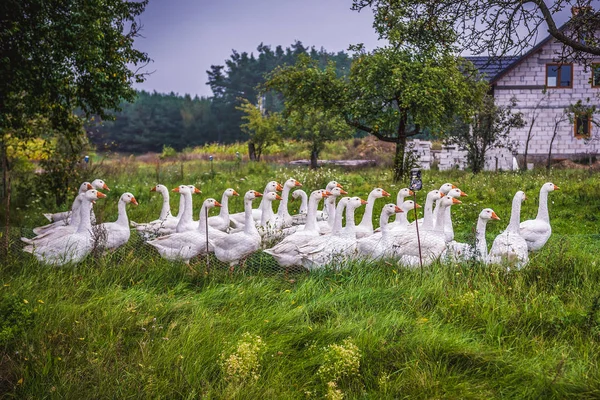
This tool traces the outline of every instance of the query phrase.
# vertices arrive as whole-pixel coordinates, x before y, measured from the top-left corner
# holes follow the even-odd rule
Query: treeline
[[[307,48],[298,41],[288,47],[277,46],[274,50],[269,46],[261,44],[257,47],[257,54],[234,51],[224,65],[213,65],[208,72],[208,82],[213,92],[213,96],[208,98],[202,97],[181,96],[175,93],[165,94],[140,91],[134,103],[125,103],[121,105],[122,111],[115,113],[115,121],[106,121],[87,128],[90,138],[99,150],[108,148],[122,152],[142,153],[149,151],[161,151],[164,144],[180,150],[188,146],[194,146],[212,142],[227,143],[247,140],[247,135],[240,130],[242,112],[236,109],[244,98],[256,104],[258,95],[257,87],[265,82],[265,76],[279,66],[295,64],[300,54],[307,54],[324,67],[330,61],[335,61],[338,75],[346,75],[350,68],[351,58],[346,52],[330,53],[323,49]],[[267,93],[263,99],[263,106],[269,111],[280,111],[283,107],[283,99],[272,93]]]

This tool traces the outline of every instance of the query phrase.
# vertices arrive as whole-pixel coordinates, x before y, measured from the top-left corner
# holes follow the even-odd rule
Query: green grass
[[[450,180],[470,195],[453,212],[458,240],[470,239],[477,214],[485,207],[492,207],[503,221],[488,224],[489,241],[507,225],[513,192],[524,189],[531,201],[525,202],[522,219],[535,218],[539,186],[549,180],[562,187],[560,192],[550,193],[550,212],[554,233],[546,247],[534,256],[526,269],[509,273],[499,267],[476,265],[434,265],[422,271],[401,269],[391,262],[356,263],[344,269],[331,269],[309,273],[281,271],[266,254],[255,254],[244,269],[231,273],[212,259],[209,271],[201,258],[191,271],[183,264],[163,261],[137,238],[112,254],[61,268],[43,267],[17,246],[0,268],[0,395],[9,398],[298,398],[325,398],[331,371],[335,371],[337,389],[347,398],[389,399],[402,398],[536,398],[600,398],[600,264],[599,203],[600,178],[580,171],[554,171],[550,176],[540,173],[512,174],[424,173],[426,190]],[[324,169],[315,174],[281,167],[217,164],[213,176],[207,162],[190,162],[184,171],[187,182],[200,184],[203,195],[220,198],[219,192],[230,185],[241,193],[251,188],[262,190],[266,181],[294,176],[312,190],[335,178],[351,193],[365,198],[372,187],[380,186],[394,194],[401,186],[392,186],[389,171],[372,169],[351,172]],[[154,167],[131,162],[120,175],[108,170],[103,177],[113,190],[97,206],[102,219],[115,219],[118,194],[131,190],[141,205],[130,210],[131,219],[142,221],[157,217],[161,202],[158,195],[147,192],[156,183]],[[223,365],[233,353],[240,364],[260,375],[258,379],[233,379]],[[241,343],[245,333],[260,336],[265,349],[251,355]],[[163,165],[161,182],[174,187],[180,180],[178,165]],[[43,222],[32,207],[18,217],[26,229]],[[350,371],[352,356],[360,360],[358,374]],[[241,211],[241,201],[232,201],[232,208]],[[335,344],[344,346],[338,353],[331,350]],[[376,215],[385,201],[377,200]]]

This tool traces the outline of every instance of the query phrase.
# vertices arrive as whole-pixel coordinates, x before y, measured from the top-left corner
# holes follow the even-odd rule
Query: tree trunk
[[[313,147],[311,151],[310,168],[313,169],[317,169],[318,167],[318,157],[319,153],[318,149],[316,145],[313,145]]]
[[[252,161],[258,161],[256,157],[256,148],[254,143],[250,141],[248,143],[248,149],[249,159]]]
[[[4,141],[0,145],[1,149],[2,165],[3,172],[4,194],[5,205],[4,203],[5,220],[4,222],[5,228],[4,237],[2,243],[2,248],[1,252],[6,256],[8,256],[9,247],[10,219],[11,189],[10,163],[9,165],[7,150]]]
[[[524,152],[524,163],[525,169],[527,169],[527,165],[528,151],[529,144],[532,137],[532,130],[535,123],[536,117],[534,116],[531,121],[531,122],[527,136]]]
[[[397,132],[396,149],[394,161],[394,182],[400,182],[405,176],[408,171],[406,171],[405,157],[406,141],[406,131],[407,113],[402,111]]]
[[[563,119],[560,120],[555,122],[554,131],[553,130],[553,135],[550,142],[546,165],[546,169],[550,171],[551,165],[552,155],[552,151],[553,143],[557,135],[558,131],[558,126],[562,120]]]

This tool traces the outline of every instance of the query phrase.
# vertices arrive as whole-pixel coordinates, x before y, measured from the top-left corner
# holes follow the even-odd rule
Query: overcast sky
[[[136,47],[148,53],[154,62],[149,65],[148,70],[156,70],[143,84],[136,84],[137,88],[152,91],[208,96],[212,95],[207,79],[206,71],[213,65],[221,65],[230,57],[232,49],[242,52],[256,52],[257,46],[262,42],[275,48],[278,44],[287,47],[298,39],[306,46],[324,47],[329,52],[347,50],[349,44],[364,43],[367,49],[371,50],[378,46],[377,35],[372,27],[373,17],[370,9],[360,13],[350,10],[352,0],[151,0],[141,18],[144,38],[136,40]]]

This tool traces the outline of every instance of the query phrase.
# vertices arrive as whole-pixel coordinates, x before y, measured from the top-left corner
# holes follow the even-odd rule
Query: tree
[[[519,54],[531,47],[531,43],[535,43],[542,30],[547,30],[554,39],[563,44],[563,51],[559,58],[563,60],[571,60],[589,64],[594,57],[600,56],[600,43],[598,32],[600,25],[600,14],[597,3],[593,0],[433,0],[353,0],[353,9],[359,11],[369,7],[373,9],[375,17],[374,26],[381,37],[402,45],[422,47],[431,46],[455,47],[460,51],[466,50],[474,54],[488,54],[494,56]],[[565,29],[560,29],[555,18],[556,14],[562,10],[571,8],[573,12]]]
[[[486,95],[479,111],[469,120],[457,119],[454,126],[447,134],[446,139],[448,143],[457,144],[460,149],[467,151],[467,162],[473,173],[479,173],[484,169],[485,163],[485,156],[488,151],[495,148],[507,148],[511,149],[513,145],[510,141],[510,130],[513,128],[519,128],[525,125],[521,112],[513,113],[512,109],[516,106],[516,99],[513,98],[508,106],[498,106],[494,104],[494,98],[490,95]]]
[[[248,147],[250,160],[259,161],[264,150],[269,146],[280,141],[281,130],[283,123],[280,113],[275,113],[263,112],[260,106],[256,106],[246,99],[241,99],[241,105],[237,108],[244,113],[242,118],[245,122],[241,126],[242,131],[249,135]]]
[[[52,127],[66,137],[79,135],[82,121],[71,118],[75,109],[87,116],[96,114],[104,118],[108,117],[106,110],[118,108],[121,99],[131,100],[136,96],[131,84],[144,81],[145,73],[141,70],[150,60],[146,53],[136,50],[133,45],[141,27],[136,19],[143,11],[148,1],[106,0],[5,0],[0,3],[0,86],[0,154],[5,183],[5,224],[7,228],[10,203],[10,165],[7,155],[5,139],[7,133],[26,140],[31,131],[23,128],[34,118],[41,116],[48,118]]]
[[[455,116],[468,117],[473,106],[478,104],[486,88],[485,83],[471,79],[475,74],[470,64],[460,62],[451,55],[437,55],[398,49],[392,46],[377,49],[371,53],[365,52],[361,46],[355,46],[357,52],[348,77],[337,77],[333,63],[322,69],[310,58],[300,58],[296,65],[275,69],[265,87],[280,91],[286,100],[286,107],[293,109],[309,106],[343,117],[348,125],[373,135],[380,140],[397,144],[394,165],[394,177],[397,182],[409,171],[405,152],[407,138],[419,134],[426,128],[437,134],[453,122]]]

